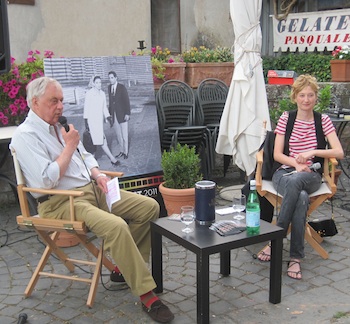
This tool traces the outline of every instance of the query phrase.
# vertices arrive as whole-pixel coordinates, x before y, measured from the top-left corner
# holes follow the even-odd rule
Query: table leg
[[[283,242],[283,238],[279,238],[271,241],[271,250],[270,273],[270,279],[269,300],[271,303],[276,304],[281,302],[281,287],[282,265],[282,256]]]
[[[155,289],[156,294],[157,293],[162,293],[163,291],[163,282],[162,261],[162,235],[161,235],[153,230],[152,223],[151,225],[151,247],[152,273],[154,279],[157,286]]]
[[[197,323],[204,324],[209,323],[209,254],[198,253],[197,256]]]
[[[222,252],[220,254],[220,274],[222,274],[224,276],[229,276],[230,274],[231,253],[231,252],[229,249],[228,251]]]

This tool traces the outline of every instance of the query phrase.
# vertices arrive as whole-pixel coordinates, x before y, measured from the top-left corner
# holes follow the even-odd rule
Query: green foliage
[[[202,180],[202,175],[200,171],[200,160],[199,156],[195,151],[195,147],[190,147],[186,145],[177,144],[176,148],[173,148],[169,151],[164,151],[162,155],[161,164],[163,170],[165,185],[166,187],[176,189],[182,189],[193,188],[196,182]]]
[[[340,319],[346,317],[350,315],[350,312],[344,312],[340,311],[336,313],[333,317],[335,319]]]
[[[152,73],[154,81],[159,80],[165,80],[165,72],[166,68],[164,67],[162,62],[156,58],[151,57],[152,69]]]
[[[315,107],[314,110],[320,113],[322,113],[329,109],[330,104],[331,100],[331,93],[332,87],[331,85],[327,85],[325,86],[319,90],[318,95],[318,102]]]
[[[289,96],[287,99],[287,94],[286,93],[285,98],[280,99],[279,102],[278,108],[271,108],[269,109],[270,117],[271,121],[275,124],[277,124],[279,118],[285,110],[286,111],[296,110],[298,106],[290,101]],[[332,86],[328,85],[327,85],[319,89],[318,96],[318,101],[316,105],[315,106],[314,110],[320,113],[322,113],[329,109],[330,104],[331,100],[331,92]]]
[[[283,55],[276,57],[263,57],[263,67],[266,84],[267,82],[267,76],[268,70],[288,70],[295,71],[298,75],[305,74],[309,74],[314,76],[320,82],[330,82],[331,79],[330,62],[332,55],[328,55],[308,53],[304,53],[300,54],[296,53],[288,53],[290,54]]]
[[[203,46],[197,47],[193,47],[189,50],[182,53],[183,60],[187,63],[196,63],[217,62],[233,62],[233,55],[231,52],[230,48],[217,46],[215,49],[210,49]]]

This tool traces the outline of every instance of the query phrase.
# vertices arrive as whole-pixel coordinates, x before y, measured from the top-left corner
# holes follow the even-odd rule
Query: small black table
[[[181,231],[185,225],[178,221],[169,220],[165,217],[157,220],[151,223],[152,268],[152,273],[157,286],[155,291],[160,294],[163,290],[162,255],[162,235],[177,243],[196,254],[197,288],[197,323],[209,323],[209,255],[216,253],[220,253],[220,273],[225,276],[230,275],[230,251],[233,249],[271,240],[270,284],[269,295],[269,301],[274,304],[280,303],[281,299],[282,246],[283,242],[284,232],[282,228],[261,220],[260,235],[248,236],[246,232],[234,235],[223,237],[208,228],[208,226],[195,224],[195,229],[192,233],[186,234]],[[217,219],[232,219],[232,216],[217,216]]]

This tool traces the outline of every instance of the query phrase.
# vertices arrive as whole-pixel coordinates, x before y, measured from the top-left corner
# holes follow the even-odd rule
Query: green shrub
[[[309,74],[314,76],[320,82],[329,82],[331,79],[330,62],[332,55],[307,53],[297,54],[299,53],[290,53],[275,57],[263,57],[263,66],[265,81],[267,84],[267,76],[268,70],[288,70],[295,71],[298,75],[303,74]]]
[[[162,155],[161,164],[163,171],[164,178],[165,184],[166,188],[181,189],[193,188],[196,182],[202,180],[202,175],[200,171],[200,160],[199,156],[195,151],[195,147],[190,147],[186,145],[177,144],[176,148],[172,147],[170,151],[164,151]]]

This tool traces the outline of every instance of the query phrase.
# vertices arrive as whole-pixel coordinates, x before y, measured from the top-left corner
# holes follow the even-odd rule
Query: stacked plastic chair
[[[199,84],[196,95],[197,107],[196,115],[197,123],[206,126],[210,131],[211,143],[209,151],[210,157],[210,161],[211,169],[214,169],[215,165],[215,148],[219,131],[220,121],[227,97],[228,93],[228,88],[226,84],[222,81],[214,78],[209,78],[204,80]]]
[[[209,156],[208,152],[210,145],[210,133],[205,125],[198,126],[195,122],[196,118],[196,110],[195,96],[191,87],[182,81],[174,80],[168,80],[160,88],[157,94],[156,100],[161,146],[162,151],[175,147],[177,143],[184,144],[196,147],[196,150],[200,155],[202,163],[202,172],[206,178],[209,172]]]

